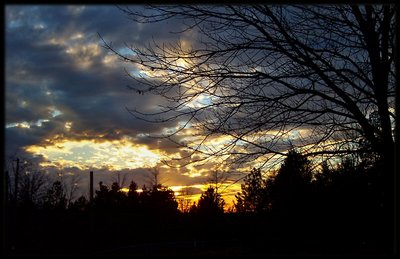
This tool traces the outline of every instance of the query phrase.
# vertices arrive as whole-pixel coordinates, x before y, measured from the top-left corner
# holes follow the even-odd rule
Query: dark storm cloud
[[[25,146],[39,144],[43,144],[45,140],[49,138],[53,138],[57,134],[64,132],[60,129],[64,128],[65,122],[58,118],[54,118],[53,120],[46,122],[42,122],[40,126],[33,125],[29,128],[19,127],[10,127],[5,129],[6,148],[9,153],[21,152],[24,150],[20,149]]]
[[[44,91],[38,91],[32,87],[25,87],[25,89],[16,84],[10,83],[11,88],[6,94],[6,107],[13,107],[12,109],[8,109],[6,115],[6,119],[7,123],[14,123],[24,121],[30,122],[34,122],[40,119],[43,119],[51,116],[51,112],[49,107],[53,104],[45,95]]]
[[[38,136],[34,135],[33,135],[31,130],[26,128],[18,128],[14,127],[12,128],[7,128],[5,131],[5,140],[6,152],[7,152],[6,156],[7,156],[21,152],[21,147],[25,146],[26,145],[30,145],[37,144],[38,140]]]
[[[40,127],[6,129],[13,134],[8,134],[9,142],[28,145],[41,142],[44,136],[51,138],[51,134],[63,134],[70,137],[78,137],[84,133],[95,136],[100,134],[107,138],[117,138],[124,134],[134,136],[141,132],[151,133],[159,131],[163,126],[170,127],[175,126],[173,123],[155,126],[136,119],[127,112],[125,107],[137,108],[145,112],[155,112],[158,105],[163,104],[162,98],[150,95],[136,96],[124,86],[135,84],[125,76],[122,62],[114,62],[110,65],[104,64],[104,59],[108,54],[101,46],[101,41],[97,35],[98,31],[105,39],[116,42],[121,45],[125,42],[144,42],[156,34],[159,40],[172,40],[169,30],[159,26],[147,25],[139,25],[129,20],[115,6],[6,6],[6,123],[28,122],[33,123],[42,119],[52,120]],[[71,131],[65,133],[64,122],[73,122]],[[56,109],[63,113],[52,119],[52,113]],[[12,141],[15,136],[19,141]],[[171,24],[175,29],[177,24]],[[134,67],[127,67],[134,71]]]

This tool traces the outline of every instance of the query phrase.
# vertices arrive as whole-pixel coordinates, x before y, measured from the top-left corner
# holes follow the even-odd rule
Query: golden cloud
[[[97,140],[79,140],[57,139],[51,143],[44,145],[34,145],[26,147],[25,150],[30,153],[43,156],[47,161],[42,163],[42,166],[54,166],[58,168],[75,167],[82,169],[98,169],[103,168],[113,171],[125,169],[146,168],[154,167],[161,161],[164,154],[158,150],[150,150],[147,146],[136,144],[126,139],[110,141],[105,140],[101,142]]]

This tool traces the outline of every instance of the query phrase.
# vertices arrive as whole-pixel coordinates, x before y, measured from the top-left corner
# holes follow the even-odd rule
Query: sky
[[[166,166],[163,161],[186,156],[188,152],[165,139],[151,137],[176,128],[178,121],[161,124],[152,124],[135,118],[126,110],[139,108],[144,112],[157,112],[164,101],[161,97],[149,94],[140,95],[128,89],[126,85],[139,84],[128,77],[125,70],[132,76],[142,73],[140,67],[122,62],[105,48],[99,35],[121,53],[130,54],[126,44],[141,46],[152,40],[165,43],[180,41],[190,45],[196,40],[191,34],[178,35],[169,32],[177,30],[183,26],[179,21],[172,19],[162,24],[138,24],[127,18],[116,6],[108,5],[71,6],[55,5],[7,5],[5,9],[5,152],[7,160],[11,155],[25,157],[38,162],[42,170],[49,174],[66,177],[72,175],[80,175],[79,187],[83,195],[87,195],[89,171],[94,171],[95,183],[102,181],[109,185],[115,180],[118,174],[126,175],[127,181],[123,187],[127,187],[132,179],[140,186],[149,182],[150,171],[156,168],[160,173],[161,183],[170,187],[178,194],[183,187],[189,187],[191,197],[196,198],[207,188],[211,173],[217,164],[212,162],[202,165],[190,165],[174,168]],[[233,196],[240,188],[240,184],[230,184],[228,180],[224,193],[228,204],[233,200]],[[190,139],[190,129],[180,136],[181,140]]]

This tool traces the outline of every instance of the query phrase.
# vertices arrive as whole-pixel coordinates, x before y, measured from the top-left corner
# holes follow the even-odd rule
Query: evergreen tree
[[[138,188],[138,185],[133,181],[132,180],[129,186],[129,190],[127,196],[127,201],[126,203],[128,210],[134,210],[138,209],[139,205],[139,193],[137,192]]]
[[[105,186],[101,180],[99,183],[99,190],[97,190],[95,191],[96,195],[93,202],[94,202],[94,207],[97,209],[109,209],[110,207],[109,189],[108,188],[106,185]]]
[[[260,169],[253,168],[250,174],[247,175],[244,180],[244,184],[241,185],[241,192],[236,194],[237,203],[235,205],[236,211],[241,212],[258,212],[267,211],[270,206],[270,198],[268,186],[272,183],[272,179],[263,179]]]
[[[153,189],[149,189],[145,186],[143,186],[142,191],[139,196],[140,207],[144,212],[157,213],[168,214],[177,212],[178,204],[175,198],[174,192],[170,189],[160,184],[156,184],[158,185],[153,185]]]
[[[225,202],[222,198],[220,194],[216,192],[214,188],[210,186],[201,196],[198,202],[197,206],[196,206],[191,210],[194,211],[199,214],[206,215],[214,215],[221,214],[224,212],[224,208]]]
[[[310,161],[300,153],[292,150],[288,154],[276,176],[271,191],[273,209],[282,212],[290,213],[294,210],[299,211],[307,200],[309,195],[312,175]]]

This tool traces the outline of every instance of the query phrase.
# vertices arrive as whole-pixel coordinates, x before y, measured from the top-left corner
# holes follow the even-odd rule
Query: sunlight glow
[[[195,202],[197,203],[201,196],[201,193],[195,192],[190,191],[190,188],[198,189],[198,191],[205,192],[210,186],[214,187],[214,185],[209,183],[203,184],[198,184],[183,186],[170,186],[169,188],[174,191],[177,200],[188,200],[192,203]],[[225,204],[224,208],[227,209],[234,205],[235,196],[241,189],[241,183],[224,183],[219,186],[218,191],[221,195],[221,197],[225,200]],[[189,191],[184,191],[188,189]]]
[[[101,142],[92,140],[66,140],[57,140],[52,142],[45,146],[41,145],[34,145],[26,147],[25,150],[30,153],[43,156],[48,161],[40,163],[43,166],[54,166],[58,168],[75,167],[82,169],[106,169],[113,171],[125,169],[146,168],[154,167],[161,159],[162,155],[159,150],[150,150],[147,146],[135,144],[125,139],[119,140]]]

